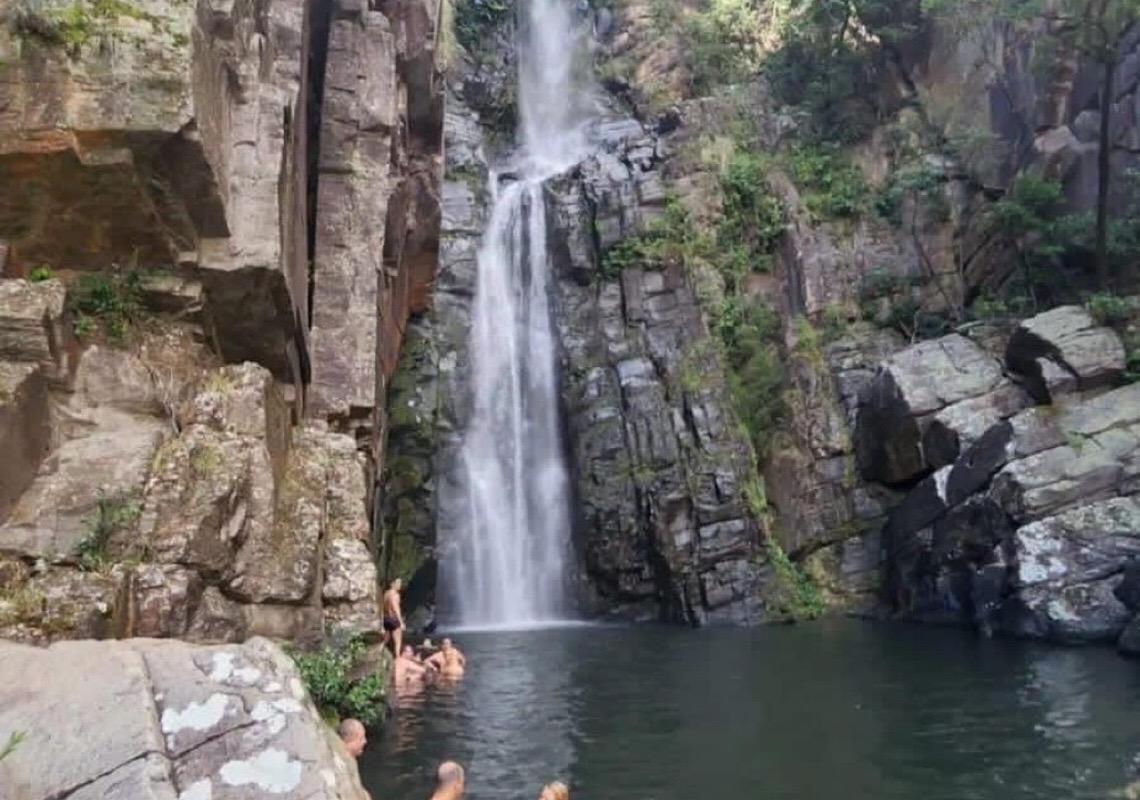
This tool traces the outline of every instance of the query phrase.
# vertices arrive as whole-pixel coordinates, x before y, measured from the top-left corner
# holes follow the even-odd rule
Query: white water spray
[[[527,6],[520,33],[519,106],[522,152],[514,182],[503,184],[492,174],[492,211],[477,258],[478,276],[471,341],[474,408],[463,442],[459,469],[466,504],[453,549],[442,562],[443,580],[456,607],[445,615],[464,627],[533,626],[566,619],[565,584],[570,547],[569,492],[559,425],[556,347],[547,297],[551,268],[547,248],[547,223],[541,183],[580,160],[585,150],[586,101],[575,81],[579,36],[567,0],[522,0]]]

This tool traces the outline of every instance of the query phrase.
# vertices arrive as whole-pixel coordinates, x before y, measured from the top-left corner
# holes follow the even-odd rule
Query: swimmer
[[[381,612],[385,643],[391,640],[393,656],[398,656],[402,650],[402,637],[405,626],[402,614],[400,593],[402,586],[402,579],[396,578],[390,582],[389,586],[382,596]]]
[[[555,781],[545,785],[540,792],[537,800],[569,800],[569,794],[568,787],[563,783],[559,781]]]
[[[414,654],[414,648],[409,644],[404,644],[399,656],[394,663],[394,679],[397,686],[403,685],[421,680],[428,669]]]
[[[465,777],[463,767],[454,761],[444,761],[438,767],[436,773],[436,784],[430,800],[459,800],[463,797],[465,790]]]
[[[438,671],[442,676],[455,678],[463,676],[465,669],[465,657],[459,649],[454,646],[449,638],[445,638],[441,640],[439,651],[426,660],[426,665]]]
[[[367,743],[366,730],[364,726],[359,720],[352,718],[346,718],[339,725],[337,731],[348,753],[352,758],[352,770],[359,781],[359,775],[356,771],[355,761],[362,753]],[[371,800],[371,795],[366,790],[361,794],[362,800]]]
[[[344,744],[346,749],[353,758],[358,758],[367,744],[366,731],[364,726],[359,720],[352,718],[345,718],[338,727],[338,733]]]

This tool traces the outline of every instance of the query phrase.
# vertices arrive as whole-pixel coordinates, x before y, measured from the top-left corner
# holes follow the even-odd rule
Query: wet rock
[[[44,649],[0,642],[0,728],[28,732],[20,747],[0,764],[0,782],[18,797],[41,800],[52,797],[158,798],[231,797],[240,800],[272,796],[359,800],[365,796],[354,763],[330,729],[323,723],[302,685],[295,665],[275,646],[260,638],[238,646],[204,647],[169,641],[67,642]],[[57,745],[60,739],[70,743],[63,753]],[[50,760],[52,770],[41,769]]]
[[[1138,415],[1140,411],[1140,387],[1130,385],[1058,408],[1029,408],[993,426],[953,463],[920,482],[890,514],[883,532],[888,559],[888,597],[895,612],[908,618],[976,625],[984,629],[1064,641],[1115,639],[1132,614],[1133,594],[1128,567],[1135,555],[1127,532],[1136,508],[1129,496],[1137,491]]]
[[[1079,306],[1061,306],[1023,321],[1013,333],[1005,349],[1005,361],[1009,369],[1021,377],[1026,388],[1037,403],[1048,404],[1056,397],[1110,386],[1122,375],[1125,365],[1125,351],[1119,336],[1109,328],[1097,324],[1086,310]]]
[[[1091,503],[1021,527],[1014,537],[1015,562],[1012,577],[1016,600],[1007,613],[1012,619],[1006,624],[1013,632],[1023,635],[1065,641],[1116,641],[1134,614],[1114,594],[1124,564],[1140,555],[1140,502],[1133,498],[1113,498],[1104,501]]]

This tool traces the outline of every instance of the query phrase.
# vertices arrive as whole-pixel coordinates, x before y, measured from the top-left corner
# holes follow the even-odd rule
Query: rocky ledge
[[[1122,385],[1126,354],[1118,335],[1077,306],[1064,306],[1020,323],[997,354],[965,336],[953,335],[913,346],[889,359],[862,393],[856,434],[864,475],[914,486],[889,516],[882,535],[887,562],[887,599],[896,615],[915,621],[975,625],[984,630],[1063,642],[1114,642],[1135,650],[1140,578],[1136,567],[1140,546],[1140,384]]]
[[[64,642],[44,649],[0,641],[0,733],[21,732],[25,737],[0,764],[0,782],[5,800],[196,800],[283,797],[310,800],[359,800],[365,796],[354,763],[308,698],[292,660],[266,640],[254,638],[241,645],[202,647],[174,641]]]

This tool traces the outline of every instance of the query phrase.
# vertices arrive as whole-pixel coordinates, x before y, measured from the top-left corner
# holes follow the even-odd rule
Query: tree
[[[1140,21],[1140,0],[922,0],[922,9],[927,14],[948,17],[971,25],[977,20],[995,19],[1012,23],[1035,21],[1044,24],[1047,35],[1045,45],[1061,52],[1075,54],[1095,64],[1100,71],[1097,194],[1095,213],[1094,267],[1098,281],[1105,289],[1115,284],[1109,261],[1109,201],[1111,178],[1111,156],[1116,146],[1111,137],[1113,104],[1117,71],[1125,54],[1123,49],[1127,36]]]
[[[1108,254],[1109,193],[1111,177],[1111,158],[1115,143],[1111,140],[1112,118],[1116,74],[1124,55],[1123,46],[1127,36],[1140,20],[1140,0],[1077,0],[1070,8],[1052,10],[1045,14],[1053,33],[1066,46],[1097,64],[1100,70],[1098,152],[1098,179],[1096,204],[1095,265],[1098,280],[1104,288],[1111,288],[1119,277],[1110,273]]]

